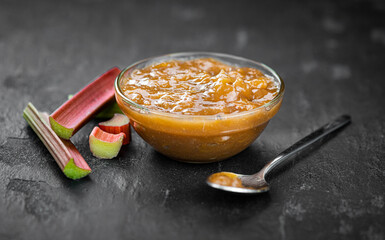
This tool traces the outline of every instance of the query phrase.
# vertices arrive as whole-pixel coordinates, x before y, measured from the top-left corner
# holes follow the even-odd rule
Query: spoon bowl
[[[210,187],[225,191],[233,192],[238,193],[252,194],[261,193],[269,191],[270,188],[268,183],[266,182],[264,178],[260,179],[254,179],[253,175],[248,175],[238,174],[230,172],[227,172],[227,174],[232,174],[242,181],[241,182],[244,186],[248,186],[248,188],[241,187],[227,186],[219,184],[209,181],[209,177],[206,182]]]
[[[255,194],[269,191],[270,187],[265,178],[268,173],[275,168],[285,162],[293,156],[301,152],[327,136],[333,132],[343,127],[351,122],[351,117],[347,115],[342,115],[342,116],[318,129],[312,133],[300,140],[290,147],[282,152],[275,158],[267,164],[258,172],[252,175],[245,175],[229,172],[221,172],[212,174],[207,178],[206,183],[211,187],[224,191],[245,194]]]

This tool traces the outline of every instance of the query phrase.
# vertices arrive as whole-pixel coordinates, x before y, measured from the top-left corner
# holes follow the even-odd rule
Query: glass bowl
[[[131,125],[140,136],[157,151],[173,159],[185,162],[196,163],[206,163],[218,161],[231,157],[242,151],[250,145],[263,131],[272,117],[277,113],[280,107],[284,93],[284,83],[277,73],[266,65],[243,58],[226,54],[203,52],[188,52],[186,53],[177,53],[146,59],[133,64],[126,68],[120,73],[115,82],[115,92],[117,102],[122,111],[130,118]],[[122,78],[136,69],[142,69],[153,64],[173,60],[190,60],[197,58],[213,58],[230,65],[238,67],[252,67],[271,77],[278,87],[279,91],[276,97],[264,105],[251,110],[237,113],[209,115],[187,115],[168,113],[150,109],[144,106],[138,104],[126,97],[123,93],[120,86]]]

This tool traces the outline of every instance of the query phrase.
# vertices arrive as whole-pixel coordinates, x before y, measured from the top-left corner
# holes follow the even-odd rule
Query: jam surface
[[[242,183],[242,182],[235,174],[228,172],[218,172],[220,173],[216,173],[210,176],[208,180],[209,182],[224,186],[235,187],[239,188],[254,189],[250,187],[245,187]]]
[[[123,94],[131,100],[150,109],[164,112],[189,115],[213,115],[221,113],[226,114],[241,112],[250,110],[261,106],[272,100],[278,93],[278,87],[270,76],[264,74],[257,69],[245,67],[236,67],[228,65],[212,58],[202,58],[185,61],[179,61],[175,60],[152,65],[142,69],[137,69],[122,78],[121,87]]]

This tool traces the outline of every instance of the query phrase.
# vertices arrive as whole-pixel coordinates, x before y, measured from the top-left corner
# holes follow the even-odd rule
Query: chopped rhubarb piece
[[[102,75],[84,88],[67,101],[53,113],[50,115],[50,123],[52,128],[58,136],[64,139],[68,139],[72,136],[85,124],[104,106],[114,99],[114,82],[120,71],[118,68],[113,68]]]
[[[130,143],[131,135],[130,127],[129,123],[129,119],[126,115],[118,113],[114,114],[113,118],[107,121],[99,123],[99,128],[104,131],[110,133],[116,134],[123,133],[125,134],[125,137],[123,141],[123,145]]]
[[[43,113],[39,113],[37,109],[30,102],[23,112],[23,116],[27,122],[43,143],[51,154],[63,172],[68,178],[73,179],[79,179],[86,176],[91,172],[90,168],[76,148],[71,141],[67,140],[60,139],[50,127],[47,120],[49,114]]]
[[[125,135],[124,133],[114,134],[105,132],[98,127],[94,127],[94,128],[90,135],[89,139],[90,149],[94,156],[98,158],[105,159],[111,159],[117,156],[121,148]]]

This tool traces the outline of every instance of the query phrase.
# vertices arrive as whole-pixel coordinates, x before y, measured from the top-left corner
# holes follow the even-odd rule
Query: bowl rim
[[[213,52],[182,52],[166,54],[147,58],[135,62],[122,70],[116,78],[114,83],[115,93],[121,97],[123,101],[147,114],[152,114],[167,117],[176,118],[184,120],[194,119],[211,120],[216,120],[226,118],[233,118],[256,113],[257,112],[264,108],[267,110],[269,110],[277,104],[282,98],[284,94],[285,90],[285,85],[283,80],[273,69],[266,65],[260,62],[255,61],[245,58],[229,54]],[[253,109],[246,111],[224,114],[226,113],[221,113],[213,115],[188,115],[164,112],[158,110],[150,109],[131,100],[126,97],[123,93],[120,87],[119,83],[125,72],[134,67],[138,65],[152,60],[164,58],[181,57],[189,57],[198,56],[200,55],[207,55],[207,57],[217,57],[230,58],[235,60],[246,61],[258,66],[269,72],[275,79],[279,81],[280,87],[277,95],[271,100],[263,105]]]

